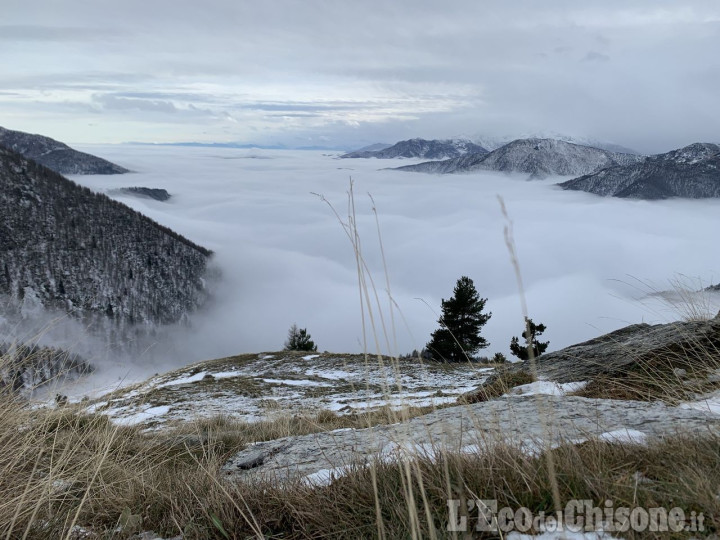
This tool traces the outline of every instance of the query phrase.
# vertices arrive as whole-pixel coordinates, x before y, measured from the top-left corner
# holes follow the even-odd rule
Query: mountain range
[[[486,149],[468,140],[463,139],[431,140],[416,138],[399,142],[386,148],[376,149],[362,149],[342,155],[341,158],[373,158],[382,159],[405,158],[441,159],[452,158],[469,154],[483,154],[488,153]]]
[[[632,154],[640,154],[635,150],[622,145],[589,137],[573,136],[561,133],[550,131],[537,131],[511,136],[495,136],[479,135],[468,137],[475,143],[491,151],[499,148],[513,141],[521,139],[551,139],[566,142],[583,146],[587,146],[617,153]]]
[[[473,153],[442,161],[432,161],[396,168],[396,170],[442,174],[469,172],[483,170],[526,173],[535,179],[553,175],[568,176],[588,174],[611,166],[631,164],[641,161],[645,158],[634,154],[619,153],[553,139],[542,139],[533,138],[515,140],[489,153]]]
[[[16,152],[45,166],[52,170],[61,174],[121,174],[130,172],[129,170],[98,157],[75,150],[63,143],[45,136],[10,130],[0,127],[0,146]]]
[[[569,190],[580,190],[604,196],[645,199],[662,199],[672,197],[701,198],[720,197],[720,145],[708,143],[695,143],[685,147],[662,154],[650,156],[638,163],[614,166],[561,183],[561,188]]]

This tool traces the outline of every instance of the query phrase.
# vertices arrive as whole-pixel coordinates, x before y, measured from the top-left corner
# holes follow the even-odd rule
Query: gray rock
[[[720,314],[710,321],[677,322],[657,325],[639,324],[629,326],[591,340],[557,351],[541,355],[535,361],[538,377],[563,383],[586,380],[601,374],[620,374],[638,362],[662,357],[682,363],[695,363],[707,358],[707,351],[720,350]],[[513,364],[506,369],[514,370],[530,370],[530,361]],[[492,384],[496,378],[492,375],[484,384]]]
[[[562,441],[580,440],[618,430],[637,430],[650,437],[659,437],[673,433],[719,431],[720,417],[703,411],[672,407],[659,403],[550,396],[516,396],[465,406],[445,408],[406,422],[363,429],[347,429],[258,443],[235,455],[222,468],[230,480],[292,480],[312,475],[325,478],[341,474],[345,467],[368,464],[374,460],[417,455],[431,457],[444,450],[477,452],[481,448],[490,448],[499,442],[513,443],[534,452],[544,444],[556,444]]]

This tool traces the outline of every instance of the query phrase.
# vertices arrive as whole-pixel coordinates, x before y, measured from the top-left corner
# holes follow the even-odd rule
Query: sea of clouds
[[[531,318],[546,325],[551,351],[633,323],[677,320],[681,314],[656,292],[668,290],[676,280],[693,289],[720,281],[720,252],[714,246],[720,226],[720,200],[641,201],[604,198],[580,192],[564,191],[554,185],[563,178],[527,181],[525,176],[483,172],[444,176],[384,170],[413,160],[338,159],[337,154],[309,151],[262,150],[126,145],[80,147],[135,171],[131,174],[111,176],[76,176],[72,179],[101,193],[128,186],[163,188],[173,194],[168,203],[117,194],[113,197],[212,250],[223,276],[210,307],[194,317],[192,328],[168,333],[171,344],[158,344],[158,351],[167,348],[173,365],[239,353],[280,350],[292,323],[308,329],[321,351],[356,352],[364,350],[356,260],[351,243],[332,209],[317,194],[324,196],[347,221],[350,177],[354,183],[356,219],[364,258],[375,283],[389,337],[380,339],[381,351],[399,354],[422,348],[437,325],[441,299],[450,297],[456,280],[463,275],[471,277],[493,316],[482,331],[491,344],[483,354],[508,353],[510,338],[523,330],[520,294],[504,232],[508,225],[497,197],[503,200],[512,223],[512,232]],[[393,301],[396,306],[391,317],[373,203],[368,194],[374,199]],[[718,306],[702,294],[698,301],[717,311]],[[370,329],[368,350],[377,350]],[[376,326],[381,326],[377,306],[373,306]]]

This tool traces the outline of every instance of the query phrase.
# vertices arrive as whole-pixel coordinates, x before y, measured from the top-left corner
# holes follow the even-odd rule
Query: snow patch
[[[515,387],[508,391],[504,396],[533,395],[548,395],[563,396],[568,393],[578,391],[588,384],[586,381],[571,382],[562,384],[550,381],[535,381],[535,382]]]
[[[158,385],[154,388],[158,389],[166,387],[171,386],[186,384],[197,382],[203,379],[208,373],[204,371],[194,375],[172,380]]]
[[[330,469],[322,469],[314,473],[307,475],[302,480],[307,484],[315,487],[326,486],[330,484],[336,479],[347,474],[352,468],[348,466],[343,466],[339,467],[335,467]]]
[[[598,438],[601,440],[614,443],[633,444],[645,444],[647,440],[647,435],[640,431],[632,429],[620,429],[602,433]]]
[[[114,418],[113,421],[117,424],[127,426],[137,425],[147,421],[167,414],[170,410],[170,406],[161,406],[151,407],[147,409],[126,417]]]
[[[720,414],[720,391],[717,391],[700,400],[690,402],[686,402],[679,405],[680,408],[693,409],[709,412],[715,414]]]

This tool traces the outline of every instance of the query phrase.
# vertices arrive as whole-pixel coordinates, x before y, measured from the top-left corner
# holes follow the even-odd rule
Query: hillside
[[[387,405],[396,410],[405,406],[426,407],[452,404],[464,393],[480,385],[494,368],[483,365],[420,363],[415,359],[395,360],[385,357],[380,366],[375,356],[367,363],[362,354],[313,353],[280,351],[271,353],[249,354],[202,362],[153,377],[142,384],[123,388],[84,405],[94,412],[104,414],[121,424],[159,427],[187,420],[189,416],[208,418],[231,411],[236,420],[256,421],[271,416],[304,412],[330,411],[340,416],[351,415],[380,409]]]
[[[121,174],[130,172],[126,169],[96,156],[74,150],[65,144],[45,136],[10,130],[0,127],[0,146],[16,152],[45,166],[52,170],[61,174]]]
[[[378,150],[361,150],[344,154],[340,158],[373,158],[382,159],[405,158],[442,159],[457,157],[468,154],[487,153],[486,149],[467,140],[458,139],[446,140],[427,140],[418,138],[398,142],[389,147]]]
[[[99,319],[111,319],[116,323],[172,323],[178,321],[203,302],[206,296],[204,277],[210,252],[122,204],[80,186],[47,168],[6,149],[0,148],[0,246],[0,299],[0,307],[7,317],[32,317],[35,310],[44,307],[57,308],[87,322]]]
[[[453,159],[436,162],[428,162],[396,168],[396,170],[441,174],[470,172],[481,170],[524,173],[536,178],[558,175],[565,176],[584,174],[597,171],[614,165],[635,163],[645,158],[632,154],[624,154],[552,139],[533,139],[515,140],[487,154],[470,154]]]
[[[0,391],[0,434],[7,434],[0,448],[0,464],[4,469],[5,524],[19,516],[11,532],[30,531],[29,538],[165,538],[262,538],[373,537],[380,528],[387,538],[405,538],[415,521],[419,539],[454,530],[465,531],[448,501],[493,500],[503,507],[524,504],[541,515],[555,515],[554,499],[597,504],[601,518],[609,500],[619,508],[670,508],[695,520],[679,518],[677,532],[717,531],[720,427],[720,371],[717,356],[719,316],[714,319],[655,325],[637,324],[539,358],[536,382],[527,363],[507,365],[441,364],[344,354],[287,352],[251,354],[201,362],[92,399],[51,397],[46,405],[28,404]],[[586,516],[584,538],[606,538],[607,523],[599,523],[593,506]],[[627,525],[627,513],[618,513],[613,532]],[[477,389],[453,401],[462,389],[478,385]],[[19,485],[28,496],[15,497]],[[472,537],[496,538],[490,533]]]
[[[592,174],[588,174],[559,184],[564,190],[580,190],[603,196],[654,200],[672,197],[699,198],[720,198],[720,145],[708,143],[695,143],[667,153],[651,156],[639,163],[615,166]]]

